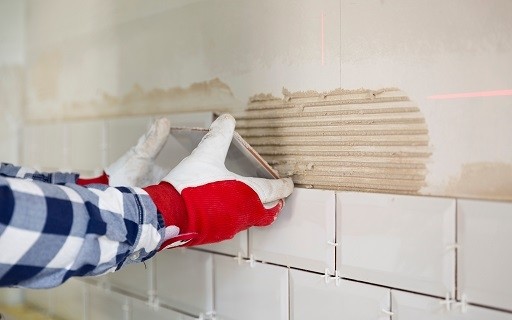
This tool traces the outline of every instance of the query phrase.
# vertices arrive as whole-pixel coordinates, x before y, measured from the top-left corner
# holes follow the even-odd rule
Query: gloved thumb
[[[236,180],[242,181],[254,190],[258,194],[260,201],[264,204],[270,203],[288,197],[292,193],[294,186],[293,182],[290,178],[272,179],[261,178],[247,177],[238,176]]]
[[[166,118],[160,118],[154,122],[148,131],[144,135],[139,138],[137,145],[133,148],[135,154],[143,158],[154,159],[158,154],[161,150],[166,142],[170,131],[170,121]]]

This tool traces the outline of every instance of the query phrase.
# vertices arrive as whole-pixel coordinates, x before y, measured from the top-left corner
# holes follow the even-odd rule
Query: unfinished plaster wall
[[[341,86],[375,88],[392,85],[401,88],[419,105],[428,125],[432,151],[432,156],[427,166],[428,173],[425,186],[419,193],[468,197],[512,199],[511,187],[512,183],[512,127],[510,123],[512,116],[512,61],[512,21],[510,17],[512,2],[508,1],[392,1],[364,0],[360,1],[341,1]],[[453,93],[473,93],[472,95],[446,96]],[[469,182],[473,188],[464,187]]]
[[[41,120],[155,112],[182,111],[209,109],[226,110],[245,107],[248,97],[259,91],[279,92],[284,83],[292,88],[306,88],[312,84],[308,79],[315,78],[315,89],[327,89],[339,86],[339,5],[337,1],[305,2],[283,1],[156,1],[144,2],[132,1],[92,1],[76,3],[62,1],[30,2],[27,23],[27,104],[29,119]],[[325,19],[325,28],[329,29],[324,39],[325,45],[322,52],[322,44],[320,18],[323,14]],[[184,99],[181,88],[190,93]]]
[[[27,82],[26,99],[27,119],[32,122],[56,119],[100,118],[131,114],[146,114],[206,110],[228,111],[246,109],[251,96],[262,93],[280,97],[283,86],[291,92],[308,91],[326,92],[339,88],[351,90],[361,88],[372,90],[389,87],[398,87],[418,106],[427,126],[430,157],[426,164],[424,182],[417,194],[458,196],[480,198],[511,199],[512,171],[512,137],[510,95],[500,96],[512,88],[510,56],[512,52],[510,1],[497,0],[484,4],[478,1],[424,2],[366,0],[360,1],[226,1],[92,1],[76,3],[54,0],[45,2],[29,1],[27,24]],[[448,98],[442,94],[476,92],[470,97]],[[459,8],[465,8],[462,17],[452,18]],[[477,181],[472,188],[463,187],[467,181]]]
[[[74,280],[54,291],[27,291],[27,300],[51,314],[88,319],[125,317],[134,319],[160,317],[187,319],[216,310],[236,314],[230,319],[286,319],[308,314],[312,318],[327,318],[334,307],[342,306],[338,318],[356,319],[362,310],[381,320],[404,315],[411,309],[430,308],[423,318],[430,319],[452,305],[452,314],[442,313],[441,317],[452,319],[510,319],[510,234],[510,203],[463,200],[459,198],[512,200],[512,95],[512,3],[508,0],[421,0],[279,0],[154,0],[28,1],[24,10],[17,0],[0,1],[2,50],[0,93],[2,116],[0,120],[0,153],[2,159],[52,169],[76,168],[90,174],[100,171],[131,145],[154,116],[205,110],[230,111],[243,115],[269,101],[278,106],[292,105],[300,112],[339,97],[327,93],[366,92],[379,93],[381,88],[398,88],[410,108],[391,118],[400,125],[413,119],[419,145],[385,146],[378,142],[390,142],[384,134],[365,141],[342,137],[314,140],[314,135],[268,143],[268,135],[248,137],[272,162],[276,145],[292,150],[294,145],[309,153],[309,141],[319,142],[322,152],[332,152],[328,143],[335,141],[340,165],[321,166],[307,162],[291,167],[275,161],[285,175],[291,170],[323,170],[322,179],[332,179],[334,172],[344,181],[364,180],[364,189],[349,183],[338,186],[307,182],[300,185],[355,191],[387,192],[391,195],[298,189],[279,220],[271,228],[241,233],[233,241],[197,250],[177,250],[160,254],[145,268],[141,265],[107,277],[91,279],[89,283]],[[327,121],[315,127],[314,133],[346,129],[359,120],[370,126],[372,116],[343,114],[343,102]],[[268,122],[241,116],[239,125],[243,134],[260,125],[264,134],[282,125],[286,132],[294,118]],[[392,175],[373,167],[358,171],[364,163],[381,160],[384,151],[399,166],[410,163],[412,153],[418,172],[400,166]],[[491,298],[469,296],[469,314],[458,316],[466,300],[465,293],[489,287],[497,294]],[[9,113],[17,120],[24,114],[23,141],[19,137]],[[397,135],[393,143],[410,142],[408,135]],[[407,184],[409,176],[413,178],[406,192],[392,186]],[[473,288],[462,281],[473,276],[477,279]],[[349,156],[368,155],[352,159],[353,168],[346,166]],[[427,276],[437,286],[421,285]],[[156,298],[161,298],[161,307],[155,312]],[[174,287],[185,288],[177,298]],[[421,196],[399,196],[394,193],[410,193]],[[485,278],[478,265],[484,263]],[[303,122],[316,122],[307,115]],[[199,295],[205,299],[183,299]],[[356,103],[349,108],[362,109]]]

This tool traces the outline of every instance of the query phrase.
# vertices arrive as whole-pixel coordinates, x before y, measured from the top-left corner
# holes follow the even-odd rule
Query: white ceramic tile
[[[128,265],[117,271],[106,275],[108,283],[109,283],[113,286],[132,293],[142,296],[147,296],[150,287],[152,263],[155,261],[150,260],[145,262],[146,266],[142,263],[137,263]]]
[[[16,288],[2,287],[4,288],[0,288],[0,305],[17,305],[23,303],[25,299],[24,294],[25,290],[22,288]]]
[[[185,312],[196,315],[209,312],[213,310],[213,288],[212,255],[208,253],[195,250],[183,249],[171,249],[159,253],[156,258],[157,280],[156,288],[158,297],[160,301]]]
[[[70,279],[62,285],[50,290],[51,302],[51,307],[50,314],[59,318],[70,320],[85,320],[84,316],[86,284],[78,280]]]
[[[192,320],[197,319],[186,315],[172,310],[161,307],[156,309],[150,306],[145,302],[138,300],[132,299],[131,308],[131,315],[130,319],[135,320],[145,319],[152,320]]]
[[[340,244],[337,253],[337,267],[343,277],[444,297],[448,293],[453,296],[455,281],[455,250],[448,247],[455,243],[455,200],[438,198],[409,196],[342,192],[337,194],[337,231]]]
[[[54,170],[69,167],[68,138],[66,125],[59,123],[53,124],[33,125],[25,127],[24,132],[23,159],[26,165],[42,170]]]
[[[235,235],[233,239],[227,240],[217,243],[200,246],[197,246],[196,248],[216,253],[220,253],[229,255],[236,256],[240,253],[242,257],[248,257],[248,231],[242,231]]]
[[[335,247],[328,242],[335,243],[335,192],[331,191],[296,188],[293,193],[286,201],[286,205],[276,220],[271,226],[263,228],[254,227],[249,230],[249,254],[253,254],[255,259],[319,272],[324,272],[327,267],[331,272],[334,271]]]
[[[104,142],[103,138],[104,134],[104,123],[101,121],[84,121],[82,122],[72,122],[68,123],[69,143],[70,141],[69,148],[70,168],[74,170],[103,170],[107,164],[102,163],[103,158]]]
[[[190,154],[190,150],[183,146],[173,137],[171,135],[155,160],[155,163],[167,172],[173,168],[184,158]],[[213,114],[210,112],[201,112],[199,113],[190,113],[166,115],[166,116],[170,121],[172,127],[191,127],[208,128],[213,120]]]
[[[175,114],[163,115],[170,120],[172,127],[183,127],[204,128],[208,128],[213,121],[215,115],[211,112],[193,112],[189,113],[179,113]],[[154,116],[155,119],[159,118],[158,116]]]
[[[508,320],[512,319],[512,313],[507,313],[470,305],[469,304],[464,311],[460,302],[455,301],[449,305],[450,311],[446,308],[445,300],[422,295],[392,290],[391,294],[392,298],[392,304],[393,320]]]
[[[96,320],[123,319],[127,319],[128,308],[129,304],[129,298],[113,291],[107,291],[97,287],[89,285],[88,303],[88,318]]]
[[[459,298],[465,295],[470,302],[506,309],[512,311],[512,251],[510,247],[512,243],[512,203],[507,203],[467,200],[459,200],[457,205],[458,211],[458,239],[460,247],[458,255],[458,272]]]
[[[18,149],[21,145],[21,142],[19,138],[19,132],[17,123],[12,123],[11,124],[12,120],[3,118],[0,118],[0,156],[1,162],[15,163],[19,163],[18,158]]]
[[[48,290],[29,289],[25,289],[24,292],[25,299],[25,303],[38,309],[43,310],[49,310],[50,304],[50,291]]]
[[[136,145],[139,139],[147,130],[151,123],[149,117],[131,117],[129,118],[121,118],[109,120],[107,122],[107,161],[109,164],[115,161],[132,147]]]
[[[214,255],[215,306],[215,310],[219,320],[236,320],[240,319],[249,320],[259,320],[263,319],[284,320],[288,320],[288,273],[287,268],[271,265],[259,263],[254,263],[252,268],[249,263],[243,261],[240,266],[233,258],[219,255]]]
[[[349,319],[353,320],[362,319],[377,319],[381,320],[390,319],[390,315],[385,312],[390,310],[390,290],[385,288],[360,283],[346,280],[339,280],[336,282],[333,278],[327,283],[320,275],[298,270],[290,270],[290,320],[297,320],[322,319]]]

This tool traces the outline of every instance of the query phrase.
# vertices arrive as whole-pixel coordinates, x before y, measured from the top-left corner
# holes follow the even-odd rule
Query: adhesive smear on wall
[[[247,110],[237,115],[237,131],[283,176],[291,176],[297,186],[312,188],[412,194],[416,194],[425,183],[426,163],[430,157],[428,129],[425,120],[418,107],[405,93],[395,88],[387,88],[376,91],[364,89],[354,90],[338,89],[330,92],[320,93],[313,91],[292,93],[283,88],[283,98],[277,98],[271,95],[261,94],[252,97]]]

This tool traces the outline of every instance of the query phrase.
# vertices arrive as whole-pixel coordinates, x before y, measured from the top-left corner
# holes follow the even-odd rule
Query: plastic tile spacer
[[[381,313],[382,312],[387,315],[392,316],[394,315],[394,313],[390,311],[385,309],[381,309]]]
[[[254,268],[256,260],[255,262],[255,260],[253,254],[251,254],[249,258],[250,259],[244,262],[249,263],[250,267],[253,268]]]
[[[459,249],[460,247],[460,245],[456,243],[448,245],[445,248],[445,250],[452,250]]]
[[[339,243],[332,241],[327,241],[327,244],[335,247],[339,245]]]
[[[441,305],[445,305],[446,310],[449,311],[451,310],[451,305],[456,301],[452,299],[451,300],[450,293],[446,293],[445,299],[444,300],[439,302]]]
[[[335,281],[335,283],[337,287],[339,286],[342,279],[338,272],[338,270],[335,270],[335,276],[333,278]]]
[[[236,260],[239,266],[242,265],[243,260],[242,253],[239,251],[236,257],[232,258],[235,260]]]
[[[148,296],[148,300],[147,300],[146,304],[150,307],[155,311],[157,311],[159,310],[160,304],[159,299],[158,299],[156,290],[148,290],[147,292]]]
[[[158,298],[155,294],[155,296],[152,296],[148,297],[147,305],[155,311],[158,311],[160,307],[160,303]]]
[[[467,300],[467,296],[464,294],[462,294],[460,302],[455,303],[455,306],[461,308],[461,313],[467,313],[467,306],[468,308]]]
[[[332,277],[331,278],[330,272],[328,268],[325,268],[325,270],[324,274],[320,276],[320,277],[324,279],[324,280],[327,285],[330,281]]]

